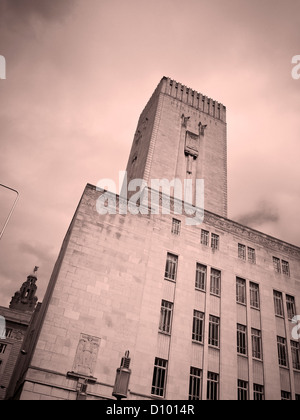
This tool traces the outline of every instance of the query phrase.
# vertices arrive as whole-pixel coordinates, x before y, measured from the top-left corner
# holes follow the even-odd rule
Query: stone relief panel
[[[93,376],[95,369],[100,343],[100,338],[81,333],[78,345],[73,366],[73,372],[83,375],[88,376]]]

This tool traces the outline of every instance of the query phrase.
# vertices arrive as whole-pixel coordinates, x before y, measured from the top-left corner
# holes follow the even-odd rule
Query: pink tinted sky
[[[228,145],[229,217],[300,247],[300,186],[299,144],[300,140],[300,81],[291,77],[293,56],[300,54],[300,0],[62,0],[0,0],[0,54],[7,59],[7,79],[0,81],[0,141],[1,149],[0,182],[19,190],[21,194],[17,207],[0,243],[0,305],[7,306],[13,294],[36,265],[40,267],[38,274],[38,297],[42,299],[63,239],[86,183],[96,184],[100,178],[111,178],[117,182],[119,171],[126,169],[127,159],[139,115],[161,78],[168,76],[223,103],[227,107]],[[15,197],[0,187],[0,224],[1,228]]]

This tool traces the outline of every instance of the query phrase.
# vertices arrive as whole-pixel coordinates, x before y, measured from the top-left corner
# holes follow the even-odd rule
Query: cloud
[[[258,227],[264,224],[269,223],[277,223],[280,218],[278,211],[270,202],[261,201],[258,205],[256,210],[251,212],[242,214],[236,218],[237,222],[250,227]]]
[[[45,20],[54,20],[58,19],[60,20],[67,16],[76,3],[76,0],[21,0],[4,0],[3,4],[4,10],[10,14],[10,16],[18,17],[22,19],[27,18],[33,16],[37,16],[42,18]]]

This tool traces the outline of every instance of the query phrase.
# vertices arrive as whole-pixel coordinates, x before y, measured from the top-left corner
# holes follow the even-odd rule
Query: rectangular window
[[[261,331],[253,328],[251,330],[252,351],[252,357],[257,359],[262,360],[262,342]]]
[[[287,309],[288,319],[291,320],[292,320],[295,315],[296,317],[295,299],[293,296],[287,295],[286,294],[286,299]]]
[[[253,264],[256,264],[256,256],[255,249],[254,249],[250,247],[248,247],[248,261]]]
[[[256,400],[261,401],[265,400],[264,393],[264,386],[256,384],[253,384],[253,399]]]
[[[207,377],[207,400],[218,400],[219,388],[219,375],[217,374],[212,372],[208,372]]]
[[[244,260],[246,260],[246,246],[242,244],[239,243],[238,246],[238,258]]]
[[[236,301],[237,303],[246,304],[246,280],[238,277],[236,279]]]
[[[191,367],[190,370],[189,392],[189,400],[201,400],[202,388],[202,373],[201,369],[193,367]]]
[[[193,320],[193,324],[192,339],[200,343],[203,343],[204,335],[204,313],[194,310]]]
[[[202,229],[201,232],[201,244],[205,245],[206,246],[210,245],[209,244],[209,232],[205,230]]]
[[[282,273],[287,276],[291,275],[290,274],[289,266],[289,262],[285,261],[282,260]]]
[[[281,400],[291,400],[291,394],[290,392],[282,391],[281,392]]]
[[[155,362],[153,374],[152,388],[151,393],[152,395],[156,395],[162,397],[164,397],[165,389],[166,378],[167,368],[167,360],[162,359],[158,358],[155,358]]]
[[[278,355],[279,365],[285,367],[289,366],[288,365],[287,358],[287,354],[286,339],[282,337],[277,336],[277,341]]]
[[[6,338],[10,338],[12,336],[13,330],[12,328],[6,328],[5,333]]]
[[[284,314],[283,309],[283,300],[282,293],[274,290],[273,292],[274,304],[275,315],[278,316],[283,317]]]
[[[300,370],[300,346],[299,342],[295,341],[291,341],[291,348],[293,365],[293,369]]]
[[[172,234],[176,235],[180,235],[180,233],[181,221],[177,219],[173,218],[172,221],[172,231],[171,229]]]
[[[211,236],[211,248],[214,249],[218,250],[219,248],[219,235],[212,233]]]
[[[281,271],[280,263],[280,259],[276,257],[273,257],[273,265],[275,272],[280,273]]]
[[[200,290],[205,292],[206,288],[207,268],[206,266],[199,263],[197,263],[196,267],[196,271],[195,288]]]
[[[247,355],[247,330],[246,326],[239,324],[237,324],[237,353],[240,354]]]
[[[238,380],[238,386],[237,384],[238,394],[238,400],[240,401],[244,401],[248,400],[248,382],[242,380]]]
[[[260,307],[260,302],[259,289],[259,285],[255,283],[251,282],[250,283],[250,305],[252,308],[259,309]]]
[[[165,279],[176,281],[176,274],[177,270],[178,258],[177,256],[170,253],[169,254],[168,252],[167,257],[165,272]]]
[[[4,354],[6,350],[7,346],[7,345],[0,343],[0,354]]]
[[[219,347],[220,326],[220,318],[210,315],[209,318],[209,345],[211,345],[215,347]]]
[[[210,293],[216,295],[216,296],[220,296],[221,288],[221,272],[218,270],[211,268],[210,287]]]
[[[162,332],[170,334],[171,330],[172,319],[173,307],[173,303],[163,300],[162,299],[161,309],[160,322],[159,327],[159,331]]]

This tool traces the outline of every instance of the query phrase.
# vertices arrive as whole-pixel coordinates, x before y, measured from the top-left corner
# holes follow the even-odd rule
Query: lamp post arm
[[[7,225],[8,224],[12,214],[16,206],[17,202],[19,198],[19,193],[18,191],[14,189],[9,187],[2,184],[0,184],[0,186],[1,186],[12,191],[16,193],[17,196],[16,197],[12,207],[10,211],[2,229],[0,233],[0,240],[1,240]]]

